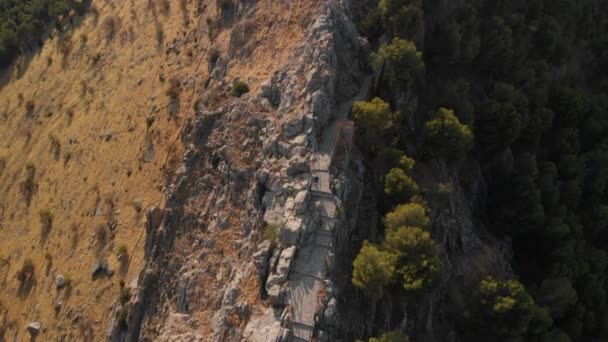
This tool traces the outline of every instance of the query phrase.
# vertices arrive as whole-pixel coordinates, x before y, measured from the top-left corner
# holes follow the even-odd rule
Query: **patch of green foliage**
[[[18,55],[33,50],[42,39],[41,35],[46,27],[50,24],[54,22],[57,28],[61,29],[63,23],[71,22],[74,19],[69,15],[72,10],[80,13],[84,10],[83,1],[71,0],[0,0],[0,67],[6,66]],[[61,17],[62,22],[58,21]]]

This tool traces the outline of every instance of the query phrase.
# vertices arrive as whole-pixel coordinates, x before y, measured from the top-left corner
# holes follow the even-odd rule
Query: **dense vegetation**
[[[425,267],[434,263],[433,243],[426,231],[426,223],[394,225],[394,216],[421,192],[408,166],[400,162],[406,152],[420,162],[439,160],[454,168],[464,159],[477,161],[481,166],[488,194],[485,206],[477,213],[498,238],[510,241],[514,254],[513,267],[519,279],[494,279],[489,273],[471,294],[461,333],[468,341],[511,340],[540,341],[599,341],[608,338],[608,91],[608,3],[596,0],[463,0],[448,6],[437,0],[381,0],[368,11],[360,26],[376,50],[374,65],[380,76],[380,83],[372,102],[355,104],[353,114],[367,154],[375,161],[376,172],[382,175],[385,195],[379,209],[386,212],[384,241],[377,244],[366,242],[354,264],[353,283],[367,291],[378,291],[395,281],[396,270],[403,265],[393,254],[395,226],[408,227],[401,240],[407,245],[408,266],[416,269],[418,288],[432,288],[433,282],[423,280],[431,273]],[[448,186],[440,184],[436,187],[449,192]],[[425,200],[435,201],[427,192]]]
[[[0,68],[9,64],[16,56],[25,52],[33,50],[35,46],[40,44],[43,32],[53,21],[60,30],[62,21],[72,22],[74,15],[84,9],[83,0],[0,0]]]

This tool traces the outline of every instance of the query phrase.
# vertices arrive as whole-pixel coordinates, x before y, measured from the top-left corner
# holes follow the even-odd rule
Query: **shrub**
[[[38,190],[38,185],[35,179],[36,170],[35,165],[28,161],[26,168],[26,178],[21,185],[21,191],[24,196],[26,200],[27,205],[29,206],[34,193]]]
[[[166,91],[166,95],[170,97],[173,100],[177,99],[179,96],[181,92],[181,86],[180,81],[175,77],[173,77],[169,79],[169,83],[168,87]]]
[[[117,255],[123,257],[123,258],[128,256],[128,249],[127,245],[123,243],[124,244],[120,244],[117,250]]]
[[[199,98],[197,99],[193,102],[193,108],[194,112],[197,112],[199,108],[200,102],[201,104],[201,99]]]
[[[99,245],[101,245],[105,244],[107,237],[107,231],[105,225],[101,224],[100,224],[96,226],[95,234],[96,240]]]
[[[131,291],[129,287],[124,285],[124,280],[122,285],[121,283],[119,294],[119,301],[121,305],[125,305],[131,298]]]
[[[115,36],[117,32],[120,22],[118,18],[114,16],[107,16],[109,17],[105,17],[102,23],[102,28],[105,34],[105,36],[106,40],[111,41]]]
[[[44,210],[40,212],[40,216],[41,230],[43,235],[45,236],[49,234],[52,228],[53,224],[53,215],[51,211],[49,210]]]
[[[120,330],[125,332],[128,328],[128,321],[129,311],[128,307],[122,307],[118,313],[117,318],[117,324]]]
[[[215,48],[211,48],[211,49],[209,52],[208,61],[210,65],[215,65],[221,54],[219,50]]]
[[[169,15],[171,6],[170,5],[170,1],[168,0],[160,0],[159,3],[160,10],[161,14],[166,15],[164,16]]]
[[[159,46],[163,44],[164,40],[164,31],[162,25],[159,23],[161,22],[157,22],[155,26],[155,34],[157,42]]]
[[[32,100],[28,100],[26,103],[26,112],[27,116],[33,116],[35,109],[35,102]]]
[[[51,151],[56,159],[59,159],[59,157],[61,153],[61,144],[59,138],[55,135],[50,133],[49,138],[51,141]]]
[[[155,121],[155,116],[153,115],[151,115],[146,118],[146,126],[147,130],[149,130]]]
[[[220,0],[218,5],[222,11],[225,11],[231,9],[232,5],[233,5],[232,0]]]
[[[418,203],[407,203],[396,207],[393,211],[388,213],[385,218],[385,225],[387,230],[394,230],[400,227],[405,226],[418,227],[424,229],[428,227],[430,221],[426,212],[427,209],[422,205]]]
[[[31,259],[30,258],[26,258],[23,262],[23,263],[20,269],[17,273],[16,276],[18,280],[21,284],[25,283],[29,279],[33,278],[35,269],[34,265]]]
[[[247,84],[241,81],[236,81],[233,86],[231,94],[235,97],[240,97],[244,94],[249,92],[250,90]]]
[[[264,231],[264,239],[273,242],[275,242],[278,236],[278,225],[273,223],[270,223],[265,226]]]

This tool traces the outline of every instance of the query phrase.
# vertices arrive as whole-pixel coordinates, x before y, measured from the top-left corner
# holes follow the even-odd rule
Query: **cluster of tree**
[[[41,36],[44,30],[54,22],[59,29],[63,21],[72,21],[75,14],[84,10],[84,4],[83,0],[0,0],[0,68],[9,64],[16,56],[34,48],[34,45],[41,45]]]
[[[385,220],[386,230],[385,240],[380,244],[374,244],[364,240],[363,246],[354,261],[352,281],[354,285],[364,290],[371,296],[376,297],[381,295],[384,288],[393,284],[399,284],[402,289],[408,293],[415,293],[429,288],[435,281],[441,268],[438,246],[432,239],[428,230],[429,219],[426,213],[426,209],[422,204],[412,202],[396,207],[394,211],[388,213]]]
[[[488,203],[480,217],[485,217],[498,236],[508,236],[513,240],[514,267],[523,285],[512,281],[501,282],[488,278],[482,282],[476,298],[487,298],[471,304],[471,321],[475,323],[477,335],[492,340],[508,331],[511,338],[545,341],[593,341],[608,336],[608,96],[608,3],[596,0],[520,1],[467,0],[449,6],[433,0],[380,0],[361,24],[362,30],[378,50],[373,59],[382,74],[378,94],[388,102],[382,105],[390,120],[390,125],[376,125],[382,130],[363,138],[374,141],[374,154],[385,156],[385,187],[389,206],[416,193],[408,169],[400,165],[399,160],[409,142],[446,161],[467,157],[480,161],[489,188]],[[367,132],[369,123],[358,119],[358,131]],[[428,122],[417,122],[420,113],[431,113]],[[422,138],[412,130],[423,130]]]

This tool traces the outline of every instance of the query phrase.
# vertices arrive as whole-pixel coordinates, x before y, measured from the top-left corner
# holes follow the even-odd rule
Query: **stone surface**
[[[296,217],[289,219],[281,229],[280,231],[279,238],[280,242],[286,245],[295,245],[298,241],[302,227],[302,220]]]
[[[36,321],[28,323],[27,328],[27,330],[31,335],[33,337],[37,336],[40,332],[42,328],[42,324],[39,322],[34,322]]]
[[[296,251],[296,246],[291,246],[291,247],[284,249],[281,253],[278,261],[276,266],[275,273],[271,274],[267,281],[266,287],[268,289],[275,285],[282,285],[287,279],[289,275],[291,268],[292,261],[294,260]]]
[[[57,275],[55,279],[55,283],[58,288],[63,288],[65,285],[65,279],[63,275],[59,274],[60,275]]]

